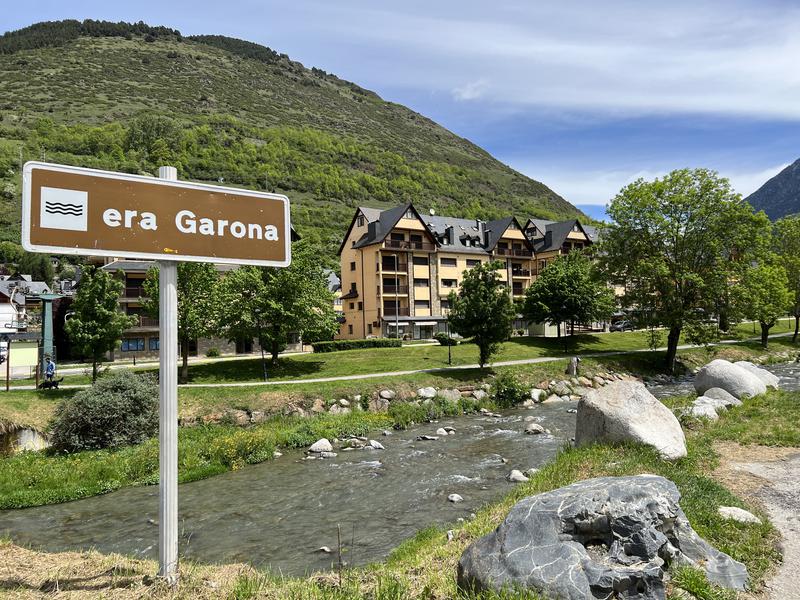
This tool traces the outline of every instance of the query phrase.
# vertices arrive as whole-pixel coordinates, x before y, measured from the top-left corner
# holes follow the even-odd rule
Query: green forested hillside
[[[582,214],[546,186],[509,169],[475,145],[401,105],[385,102],[373,93],[318,69],[309,69],[266,47],[221,36],[182,37],[176,30],[144,25],[70,21],[41,24],[0,37],[0,239],[19,238],[19,161],[34,159],[123,171],[153,173],[159,164],[177,165],[181,177],[285,192],[293,202],[293,222],[303,236],[317,241],[331,259],[357,204],[384,206],[413,199],[421,208],[435,207],[439,213],[489,218],[504,213],[556,218]]]

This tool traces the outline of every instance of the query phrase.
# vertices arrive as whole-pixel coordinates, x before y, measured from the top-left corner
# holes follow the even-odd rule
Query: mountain
[[[766,182],[746,199],[756,210],[764,210],[771,220],[776,220],[782,217],[800,213],[800,158]]]
[[[402,105],[382,100],[377,94],[316,68],[309,68],[266,47],[245,41],[216,35],[186,37],[166,27],[96,21],[63,21],[42,23],[0,36],[0,239],[19,238],[19,160],[37,159],[128,172],[153,173],[159,164],[175,164],[181,178],[283,192],[293,201],[293,222],[302,236],[322,246],[323,255],[331,259],[356,206],[363,204],[385,207],[409,200],[447,215],[489,219],[506,213],[555,219],[586,216],[548,187],[509,168],[477,146]]]

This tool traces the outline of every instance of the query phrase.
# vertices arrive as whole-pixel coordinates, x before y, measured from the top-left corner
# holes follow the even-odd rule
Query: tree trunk
[[[280,348],[281,344],[277,340],[273,339],[270,344],[271,348],[270,347],[271,358],[273,365],[277,365],[280,352]]]
[[[764,349],[768,348],[769,331],[772,326],[760,321],[761,329],[761,344]]]
[[[97,377],[97,360],[93,358],[92,365],[92,381],[93,385],[96,381]]]
[[[798,339],[798,335],[800,332],[800,314],[796,314],[795,317],[795,327],[794,334],[792,340],[793,343],[796,343]]]
[[[574,330],[575,328],[575,324],[574,320],[571,320],[570,325],[570,336],[574,336],[575,334]]]
[[[728,332],[730,325],[728,316],[728,312],[725,310],[721,310],[719,314],[719,329],[724,332]]]
[[[674,373],[677,350],[679,340],[682,329],[680,326],[673,326],[670,330],[668,336],[668,342],[666,359],[665,364],[666,372],[670,374]]]
[[[184,339],[181,345],[182,363],[180,375],[180,383],[184,384],[188,382],[188,367],[189,345],[189,339]]]

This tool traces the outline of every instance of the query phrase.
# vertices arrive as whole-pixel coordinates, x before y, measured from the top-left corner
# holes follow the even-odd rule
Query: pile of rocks
[[[717,358],[700,369],[695,376],[694,387],[699,395],[688,408],[681,412],[685,415],[713,420],[718,420],[718,412],[726,410],[731,406],[741,405],[744,398],[757,396],[766,392],[768,388],[779,389],[779,378],[765,369],[758,367],[753,362],[743,361],[731,362]]]
[[[525,401],[523,406],[529,408],[539,403],[549,403],[569,401],[577,401],[592,389],[597,389],[615,381],[626,381],[637,380],[632,375],[612,372],[601,372],[590,377],[578,376],[562,380],[545,380],[538,383],[530,392],[530,399]]]
[[[364,451],[378,451],[386,449],[381,443],[375,440],[364,437],[357,436],[353,436],[342,440],[334,439],[332,443],[326,438],[322,438],[318,440],[307,449],[306,454],[306,459],[318,459],[334,458],[338,455],[334,450],[334,443],[341,447],[341,451],[345,452],[361,450]]]

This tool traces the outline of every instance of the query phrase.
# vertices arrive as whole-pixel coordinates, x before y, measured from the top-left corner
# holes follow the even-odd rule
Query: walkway
[[[364,380],[387,377],[398,377],[421,374],[447,373],[480,368],[479,364],[468,364],[446,367],[373,373],[339,376],[296,379],[282,379],[265,381],[236,382],[224,383],[198,383],[180,384],[181,388],[208,388],[249,387],[304,384]],[[566,360],[568,356],[561,355],[493,362],[491,367],[503,367],[545,363]],[[598,358],[652,352],[649,348],[635,350],[613,351],[578,354],[581,358]],[[740,343],[744,341],[758,341],[761,337],[756,337],[745,340],[726,340],[716,343],[728,345]],[[64,385],[60,389],[78,389],[91,387],[87,385]],[[685,344],[678,346],[678,350],[684,350],[701,347],[696,345]],[[27,386],[11,386],[12,390],[35,389],[31,384]],[[770,339],[792,336],[792,332],[772,335]],[[655,351],[666,351],[666,347],[655,348]]]

